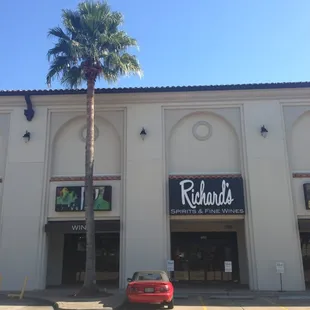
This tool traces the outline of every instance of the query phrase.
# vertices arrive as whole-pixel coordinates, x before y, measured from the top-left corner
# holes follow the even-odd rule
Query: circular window
[[[87,125],[85,125],[81,128],[80,133],[80,138],[83,142],[87,142],[86,141]],[[96,141],[99,135],[99,130],[96,125],[94,128],[94,140]]]
[[[210,138],[212,134],[212,127],[208,122],[204,121],[199,121],[193,126],[192,131],[193,134],[196,139],[202,141],[206,140]]]

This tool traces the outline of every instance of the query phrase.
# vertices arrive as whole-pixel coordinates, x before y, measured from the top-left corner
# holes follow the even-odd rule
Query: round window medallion
[[[87,142],[86,141],[87,125],[85,125],[81,128],[80,133],[80,138],[83,142]],[[95,124],[94,131],[94,140],[96,141],[99,135],[99,130],[97,126]]]
[[[208,122],[204,121],[199,121],[193,126],[192,131],[193,134],[196,139],[202,141],[206,140],[210,138],[212,134],[212,127]]]

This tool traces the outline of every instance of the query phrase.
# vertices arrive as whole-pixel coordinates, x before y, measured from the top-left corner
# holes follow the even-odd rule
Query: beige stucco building
[[[174,277],[179,282],[217,283],[243,285],[253,290],[280,290],[281,263],[285,263],[282,278],[284,291],[303,291],[309,279],[310,261],[310,207],[304,194],[304,184],[310,181],[310,83],[284,83],[223,86],[98,90],[96,97],[96,141],[94,177],[99,211],[95,212],[96,220],[98,281],[109,282],[124,288],[127,279],[136,269],[167,269],[167,260],[174,260]],[[29,276],[28,289],[42,289],[48,286],[82,282],[85,250],[83,199],[85,116],[85,91],[0,91],[0,273],[3,277],[2,290],[20,289],[25,276]],[[232,273],[224,271],[225,261],[232,262]],[[30,134],[29,142],[23,138],[27,130]],[[31,108],[35,113],[32,119]]]

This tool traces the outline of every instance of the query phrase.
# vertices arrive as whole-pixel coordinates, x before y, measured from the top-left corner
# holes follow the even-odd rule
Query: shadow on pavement
[[[207,307],[242,307],[240,308],[249,307],[266,307],[270,308],[275,307],[287,308],[292,307],[296,308],[297,307],[305,308],[310,306],[310,296],[306,299],[280,299],[277,297],[257,297],[250,299],[236,299],[232,298],[222,299],[212,299],[205,297],[207,296],[202,296],[203,303]]]
[[[179,310],[204,309],[212,310],[213,307],[218,308],[226,308],[238,307],[242,309],[248,308],[276,308],[284,310],[290,310],[290,308],[296,308],[309,309],[310,305],[310,295],[308,299],[282,300],[276,297],[256,297],[252,299],[237,299],[233,298],[217,299],[211,299],[206,296],[190,296],[189,298],[175,299],[175,310]],[[132,310],[165,309],[157,305],[144,305],[125,305],[121,310]]]
[[[191,307],[200,307],[202,306],[201,302],[198,298],[194,297],[191,297],[187,299],[181,299],[175,300],[175,304],[174,308],[175,310],[182,309],[191,310]],[[136,304],[125,304],[122,308],[122,310],[152,310],[163,309],[167,309],[167,306],[164,307],[159,305]]]

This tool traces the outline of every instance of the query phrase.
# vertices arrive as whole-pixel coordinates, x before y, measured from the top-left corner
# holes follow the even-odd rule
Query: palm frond
[[[110,32],[114,32],[118,31],[118,27],[122,25],[124,21],[124,19],[123,14],[122,14],[119,12],[111,12],[110,18],[109,21],[109,30]]]
[[[79,10],[81,16],[96,17],[100,19],[104,18],[110,14],[111,14],[111,10],[109,5],[107,1],[101,1],[96,2],[90,1],[84,1],[86,2],[81,2],[78,6],[78,12]]]
[[[142,78],[143,74],[142,69],[141,69],[138,61],[136,57],[127,53],[120,55],[116,53],[111,53],[106,57],[105,58],[104,64],[102,67],[102,75],[110,82],[115,80],[114,74],[118,77],[122,76],[137,75]],[[113,76],[110,74],[113,73]]]
[[[118,32],[111,34],[109,37],[105,36],[99,39],[103,39],[102,43],[105,44],[109,43],[108,44],[115,50],[119,50],[120,51],[125,50],[130,47],[136,47],[138,46],[137,41],[129,36],[123,31],[118,31]]]
[[[56,27],[49,30],[48,34],[58,39],[53,47],[48,50],[47,57],[51,64],[47,76],[47,82],[50,83],[54,77],[61,77],[61,82],[71,87],[75,87],[87,78],[85,73],[89,70],[98,70],[97,77],[101,77],[110,82],[115,82],[120,76],[125,75],[137,74],[142,77],[142,71],[139,63],[136,57],[128,53],[128,48],[134,47],[138,47],[136,40],[123,31],[119,30],[119,26],[123,23],[123,15],[118,12],[113,12],[106,1],[98,2],[88,0],[79,4],[77,10],[62,10],[62,20],[64,28]]]
[[[82,30],[80,16],[79,12],[70,10],[63,10],[62,13],[62,21],[68,33],[70,33],[71,37],[71,39],[75,40],[81,31]]]
[[[46,79],[47,85],[50,87],[52,80],[56,77],[58,77],[70,67],[70,60],[65,56],[58,56],[54,58],[50,65],[48,73]]]
[[[128,54],[130,53],[124,53],[118,58],[120,58],[119,63],[119,69],[120,75],[127,75],[125,76],[133,75],[137,75],[141,78],[143,76],[143,72],[140,66],[138,59],[133,55]]]
[[[79,6],[81,21],[82,28],[86,31],[88,35],[92,40],[96,40],[96,39],[102,32],[106,30],[106,22],[109,18],[110,14],[110,9],[107,2],[82,2]],[[101,27],[104,26],[104,28]]]
[[[48,60],[50,61],[52,57],[56,57],[59,55],[64,55],[72,59],[72,61],[76,60],[78,57],[78,48],[72,43],[75,43],[71,40],[67,40],[59,39],[57,43],[55,44],[53,48],[49,49],[47,53]]]
[[[119,75],[116,69],[109,68],[105,66],[106,67],[102,67],[102,70],[99,76],[98,76],[99,78],[103,77],[104,80],[110,84],[111,83],[117,82]]]
[[[62,39],[66,40],[70,40],[70,39],[64,32],[61,27],[54,27],[56,28],[52,28],[48,30],[48,37],[52,36]]]
[[[81,67],[73,66],[68,70],[64,71],[63,75],[61,79],[61,83],[71,88],[76,88],[81,85],[81,84],[83,81],[83,73]]]

